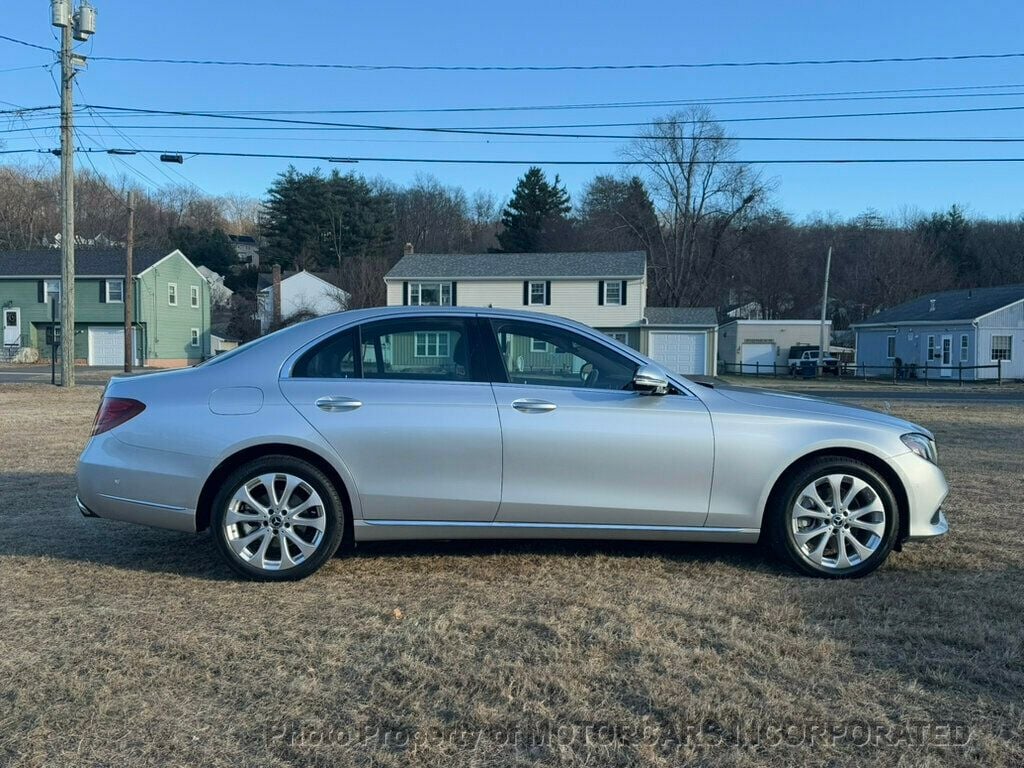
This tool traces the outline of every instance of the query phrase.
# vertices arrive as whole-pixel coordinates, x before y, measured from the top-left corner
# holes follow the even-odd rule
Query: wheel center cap
[[[844,520],[843,515],[835,514],[832,519],[832,523],[837,526],[843,525]]]
[[[282,523],[282,519],[279,515],[275,515],[271,517],[271,523],[275,528],[279,527]]]

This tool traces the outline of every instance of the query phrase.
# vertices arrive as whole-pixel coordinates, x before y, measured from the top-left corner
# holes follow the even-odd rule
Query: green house
[[[193,364],[210,356],[210,295],[208,282],[182,252],[136,249],[133,257],[134,281],[134,311],[133,334],[137,365],[153,367],[175,367]],[[108,366],[124,364],[125,252],[123,248],[76,248],[75,311],[75,357],[78,364]],[[61,272],[60,250],[0,251],[0,311],[2,315],[4,356],[8,359],[22,347],[36,348],[42,357],[48,357],[47,329],[60,320]]]

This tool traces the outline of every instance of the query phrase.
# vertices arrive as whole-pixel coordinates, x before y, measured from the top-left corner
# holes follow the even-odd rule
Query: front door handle
[[[544,413],[554,411],[557,406],[553,403],[538,399],[524,398],[513,401],[510,405],[515,409],[524,413]]]
[[[315,405],[322,410],[329,412],[338,412],[356,410],[364,404],[359,400],[346,397],[335,397],[327,396],[319,398],[315,401]]]

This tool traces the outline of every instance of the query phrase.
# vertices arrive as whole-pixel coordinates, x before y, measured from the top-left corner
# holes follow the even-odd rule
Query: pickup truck
[[[827,353],[821,361],[818,347],[793,347],[790,351],[788,361],[791,375],[796,375],[804,361],[813,361],[815,365],[822,367],[822,372],[838,376],[840,371],[838,359]]]

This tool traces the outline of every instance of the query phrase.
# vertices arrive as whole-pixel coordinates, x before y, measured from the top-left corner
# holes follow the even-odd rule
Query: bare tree
[[[705,107],[696,107],[664,117],[644,131],[625,151],[627,158],[647,164],[648,185],[661,223],[660,240],[650,252],[650,282],[655,302],[673,306],[707,302],[714,298],[713,288],[723,266],[718,259],[730,228],[753,206],[767,196],[768,186],[751,166],[735,162],[736,146]]]

